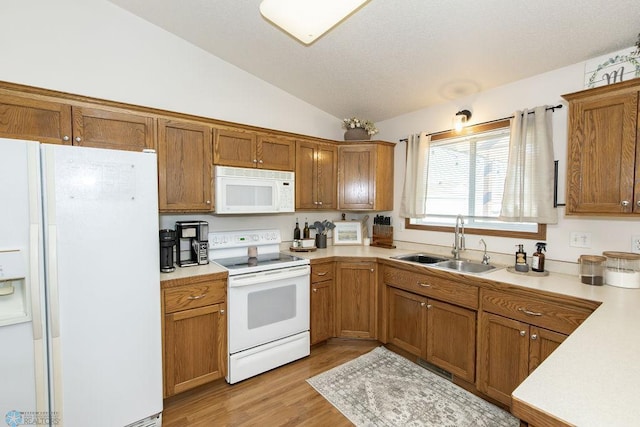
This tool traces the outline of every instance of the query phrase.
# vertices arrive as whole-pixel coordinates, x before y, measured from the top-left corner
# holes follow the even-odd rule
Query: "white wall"
[[[559,203],[564,203],[567,150],[567,107],[560,95],[583,90],[584,62],[574,65],[536,76],[465,98],[400,116],[377,124],[382,140],[397,141],[419,131],[435,132],[452,128],[452,116],[461,109],[466,108],[472,111],[471,124],[512,116],[514,111],[537,106],[564,104],[563,108],[553,113],[554,145],[555,157],[559,162]],[[640,219],[629,219],[569,217],[564,215],[564,208],[559,208],[559,220],[557,225],[549,225],[547,233],[548,252],[546,259],[575,262],[581,254],[600,254],[603,250],[631,251],[631,234],[640,234]],[[404,220],[398,216],[405,169],[406,143],[400,143],[396,146],[395,159],[395,192],[394,231],[397,240],[446,246],[451,246],[453,242],[452,233],[421,231],[403,229]],[[524,243],[526,251],[531,255],[535,250],[535,241],[487,236],[467,235],[467,248],[478,250],[481,236],[487,242],[489,250],[507,254],[514,253],[516,243]],[[569,246],[571,232],[589,232],[592,236],[591,248],[577,248]]]
[[[104,0],[29,0],[11,1],[3,0],[0,9],[0,80],[18,83],[140,105],[333,139],[342,137],[341,119],[336,118],[243,71]]]

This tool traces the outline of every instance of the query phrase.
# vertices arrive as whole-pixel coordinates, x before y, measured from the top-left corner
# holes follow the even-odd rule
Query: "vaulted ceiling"
[[[356,116],[378,121],[485,90],[632,46],[640,30],[640,0],[578,0],[574,1],[542,0],[371,0],[351,16],[310,46],[305,46],[265,20],[259,13],[259,0],[109,0],[121,7],[338,118]]]

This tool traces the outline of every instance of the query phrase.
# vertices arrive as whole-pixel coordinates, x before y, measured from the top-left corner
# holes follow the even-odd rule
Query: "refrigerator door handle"
[[[49,300],[51,332],[51,337],[55,339],[60,337],[60,324],[58,279],[57,264],[57,253],[56,249],[57,245],[57,227],[53,224],[49,224],[48,231],[48,266],[48,274]]]
[[[30,261],[30,271],[29,275],[31,302],[32,324],[34,342],[43,339],[43,331],[40,288],[39,259],[39,224],[31,224],[30,229],[30,247],[29,251]]]

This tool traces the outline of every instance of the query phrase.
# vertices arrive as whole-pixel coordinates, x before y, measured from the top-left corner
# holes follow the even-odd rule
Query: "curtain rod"
[[[512,116],[505,117],[500,119],[496,119],[484,122],[474,124],[473,126],[489,124],[505,120],[514,118],[513,114]],[[448,130],[440,131],[427,134],[427,135],[431,136],[453,131],[455,129],[450,129]],[[550,110],[555,113],[555,109],[560,109],[564,107],[560,104],[559,105],[548,107],[544,110]],[[407,142],[409,138],[404,138],[399,140],[399,142]],[[529,111],[528,114],[533,114],[535,111]]]

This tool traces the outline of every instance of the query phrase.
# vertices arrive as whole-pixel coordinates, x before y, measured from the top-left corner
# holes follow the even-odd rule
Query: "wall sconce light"
[[[465,110],[458,111],[455,115],[453,121],[453,126],[456,132],[460,132],[466,125],[467,121],[468,122],[472,115],[470,111],[465,109]]]
[[[346,18],[368,0],[263,0],[260,5],[260,13],[268,20],[305,44],[310,44]]]

